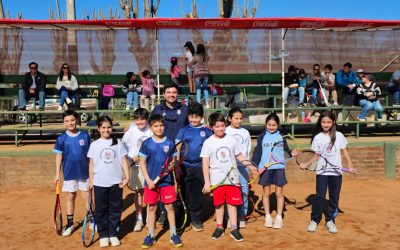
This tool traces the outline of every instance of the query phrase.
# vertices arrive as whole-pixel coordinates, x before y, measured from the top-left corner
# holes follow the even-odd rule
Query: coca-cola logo
[[[104,24],[111,26],[127,26],[131,25],[131,21],[127,21],[120,20],[116,21],[108,21]]]
[[[205,26],[208,27],[229,27],[230,25],[230,21],[219,21],[209,20],[205,22]]]
[[[278,21],[254,21],[252,26],[255,28],[273,28],[278,27],[279,23]]]
[[[317,29],[322,28],[326,26],[326,23],[324,22],[317,22],[309,21],[305,21],[300,23],[300,28]]]
[[[349,23],[348,26],[350,28],[362,28],[374,26],[373,23]]]
[[[164,20],[160,20],[156,22],[156,25],[159,26],[181,26],[182,22],[182,21],[165,20]]]

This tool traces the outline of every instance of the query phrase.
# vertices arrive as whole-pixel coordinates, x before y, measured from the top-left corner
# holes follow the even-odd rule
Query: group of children
[[[64,112],[63,117],[67,131],[58,137],[54,150],[56,154],[56,181],[60,180],[60,167],[63,167],[64,178],[63,191],[67,193],[67,215],[68,221],[63,236],[69,236],[73,230],[74,202],[78,188],[82,191],[86,203],[88,191],[93,187],[95,198],[95,216],[101,247],[120,245],[117,235],[122,209],[122,189],[129,181],[135,192],[135,200],[136,222],[134,231],[141,231],[144,225],[142,213],[142,200],[147,206],[147,224],[148,234],[143,241],[142,248],[149,248],[155,244],[155,227],[157,206],[159,202],[165,204],[170,231],[170,241],[175,247],[184,245],[176,231],[175,216],[173,203],[176,199],[174,178],[170,175],[163,178],[156,185],[152,182],[159,174],[166,159],[177,142],[185,141],[189,151],[181,167],[183,174],[182,186],[189,208],[192,228],[196,231],[203,231],[201,214],[203,209],[202,199],[204,193],[209,193],[212,186],[213,202],[215,207],[216,227],[211,237],[215,240],[223,236],[225,230],[223,224],[226,204],[228,217],[227,226],[231,228],[230,237],[237,241],[244,241],[239,229],[246,227],[247,203],[249,175],[253,176],[268,163],[269,149],[281,134],[279,130],[279,117],[274,113],[267,116],[266,127],[257,140],[252,159],[258,165],[246,167],[241,163],[250,158],[251,140],[249,132],[241,127],[243,112],[237,108],[230,110],[228,117],[228,127],[224,116],[220,113],[212,113],[208,119],[208,128],[202,124],[204,112],[202,105],[198,103],[192,103],[188,109],[189,124],[179,131],[175,142],[164,136],[164,120],[162,115],[149,115],[147,110],[140,108],[134,111],[134,122],[125,134],[121,142],[112,135],[112,120],[106,116],[101,117],[97,122],[99,138],[91,143],[88,134],[76,128],[77,113],[70,110]],[[263,202],[265,213],[265,226],[280,229],[283,225],[283,218],[282,214],[284,201],[283,188],[287,183],[285,172],[285,162],[265,171],[260,177],[259,184],[263,186]],[[326,219],[326,227],[332,234],[337,232],[334,222],[337,209],[341,184],[341,171],[333,173],[322,171],[317,173],[317,198],[314,203],[308,231],[314,232],[322,217],[322,209],[327,189],[330,193],[329,209]],[[312,139],[312,149],[324,155],[323,146],[328,142],[331,150],[324,157],[340,166],[342,151],[352,172],[352,165],[346,147],[347,142],[342,133],[336,131],[335,116],[327,111],[320,115],[317,125],[317,130]],[[269,207],[269,197],[272,185],[276,185],[275,191],[277,198],[277,215],[273,221]],[[133,168],[129,176],[128,166]]]

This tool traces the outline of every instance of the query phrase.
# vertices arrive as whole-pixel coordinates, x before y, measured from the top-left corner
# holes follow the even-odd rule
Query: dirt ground
[[[264,220],[262,216],[257,218],[255,222],[249,223],[247,228],[241,230],[246,241],[236,242],[230,238],[227,230],[224,237],[216,241],[211,239],[211,234],[216,224],[211,217],[204,223],[205,231],[197,232],[190,230],[184,233],[182,237],[184,248],[189,249],[201,248],[206,249],[295,249],[327,248],[332,249],[400,249],[400,214],[398,194],[400,193],[400,180],[388,181],[368,181],[348,180],[343,183],[339,206],[342,211],[337,218],[336,223],[338,230],[338,235],[329,234],[322,222],[315,233],[307,233],[306,228],[309,221],[311,208],[307,203],[315,192],[315,182],[305,182],[289,183],[285,188],[284,194],[288,201],[297,201],[296,205],[287,203],[285,212],[284,227],[280,230],[268,229],[263,226]],[[78,228],[71,237],[59,237],[54,231],[52,219],[55,199],[54,191],[48,189],[16,190],[0,192],[0,249],[83,249],[79,224],[85,213],[82,200],[78,199],[75,214],[75,223]],[[132,193],[126,188],[124,192],[124,209],[121,225],[121,245],[118,249],[140,249],[141,244],[147,232],[133,233]],[[155,249],[171,249],[167,232],[158,238]],[[258,185],[253,188],[259,201],[261,191]],[[62,194],[62,204],[65,224],[65,195]],[[90,248],[99,249],[98,237],[95,243]],[[256,210],[252,215],[261,216]],[[161,230],[159,225],[156,234]]]

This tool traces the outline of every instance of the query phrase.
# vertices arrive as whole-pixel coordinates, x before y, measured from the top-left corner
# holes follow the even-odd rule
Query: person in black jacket
[[[29,65],[30,71],[24,75],[24,79],[19,88],[19,101],[18,110],[26,110],[26,103],[31,97],[35,97],[39,99],[39,110],[43,111],[45,104],[45,92],[47,81],[47,76],[42,73],[38,71],[38,64],[35,62],[31,62]]]

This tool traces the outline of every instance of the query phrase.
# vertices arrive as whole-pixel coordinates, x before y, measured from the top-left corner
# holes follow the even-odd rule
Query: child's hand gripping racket
[[[330,162],[323,156],[312,150],[304,150],[297,155],[296,159],[296,163],[299,165],[300,169],[304,169],[312,171],[322,171],[326,170],[331,169],[334,171],[339,172],[340,170],[344,172],[348,172],[352,174],[354,174],[358,173],[358,170],[354,168],[350,167],[351,168],[340,167]]]
[[[82,240],[84,247],[88,247],[93,243],[95,235],[96,230],[96,226],[93,209],[92,204],[93,204],[92,199],[92,194],[93,190],[89,188],[88,195],[88,208],[82,227]]]
[[[276,140],[272,145],[270,153],[268,162],[265,164],[263,168],[259,170],[258,175],[260,176],[270,167],[277,164],[284,164],[298,154],[299,145],[295,137],[291,135],[284,135]],[[291,141],[294,146],[295,146],[294,150],[290,151],[287,145],[287,140]]]
[[[181,141],[177,143],[176,143],[172,150],[170,150],[170,151],[159,175],[152,181],[155,186],[162,178],[163,178],[168,175],[173,171],[177,169],[182,164],[185,159],[187,153],[188,147],[186,143],[187,142]],[[149,188],[151,188],[150,186],[149,184]],[[177,157],[174,156],[177,155]]]
[[[62,211],[60,201],[60,197],[61,187],[59,179],[57,182],[56,180],[56,199],[54,213],[54,227],[57,234],[60,235],[62,234]]]

